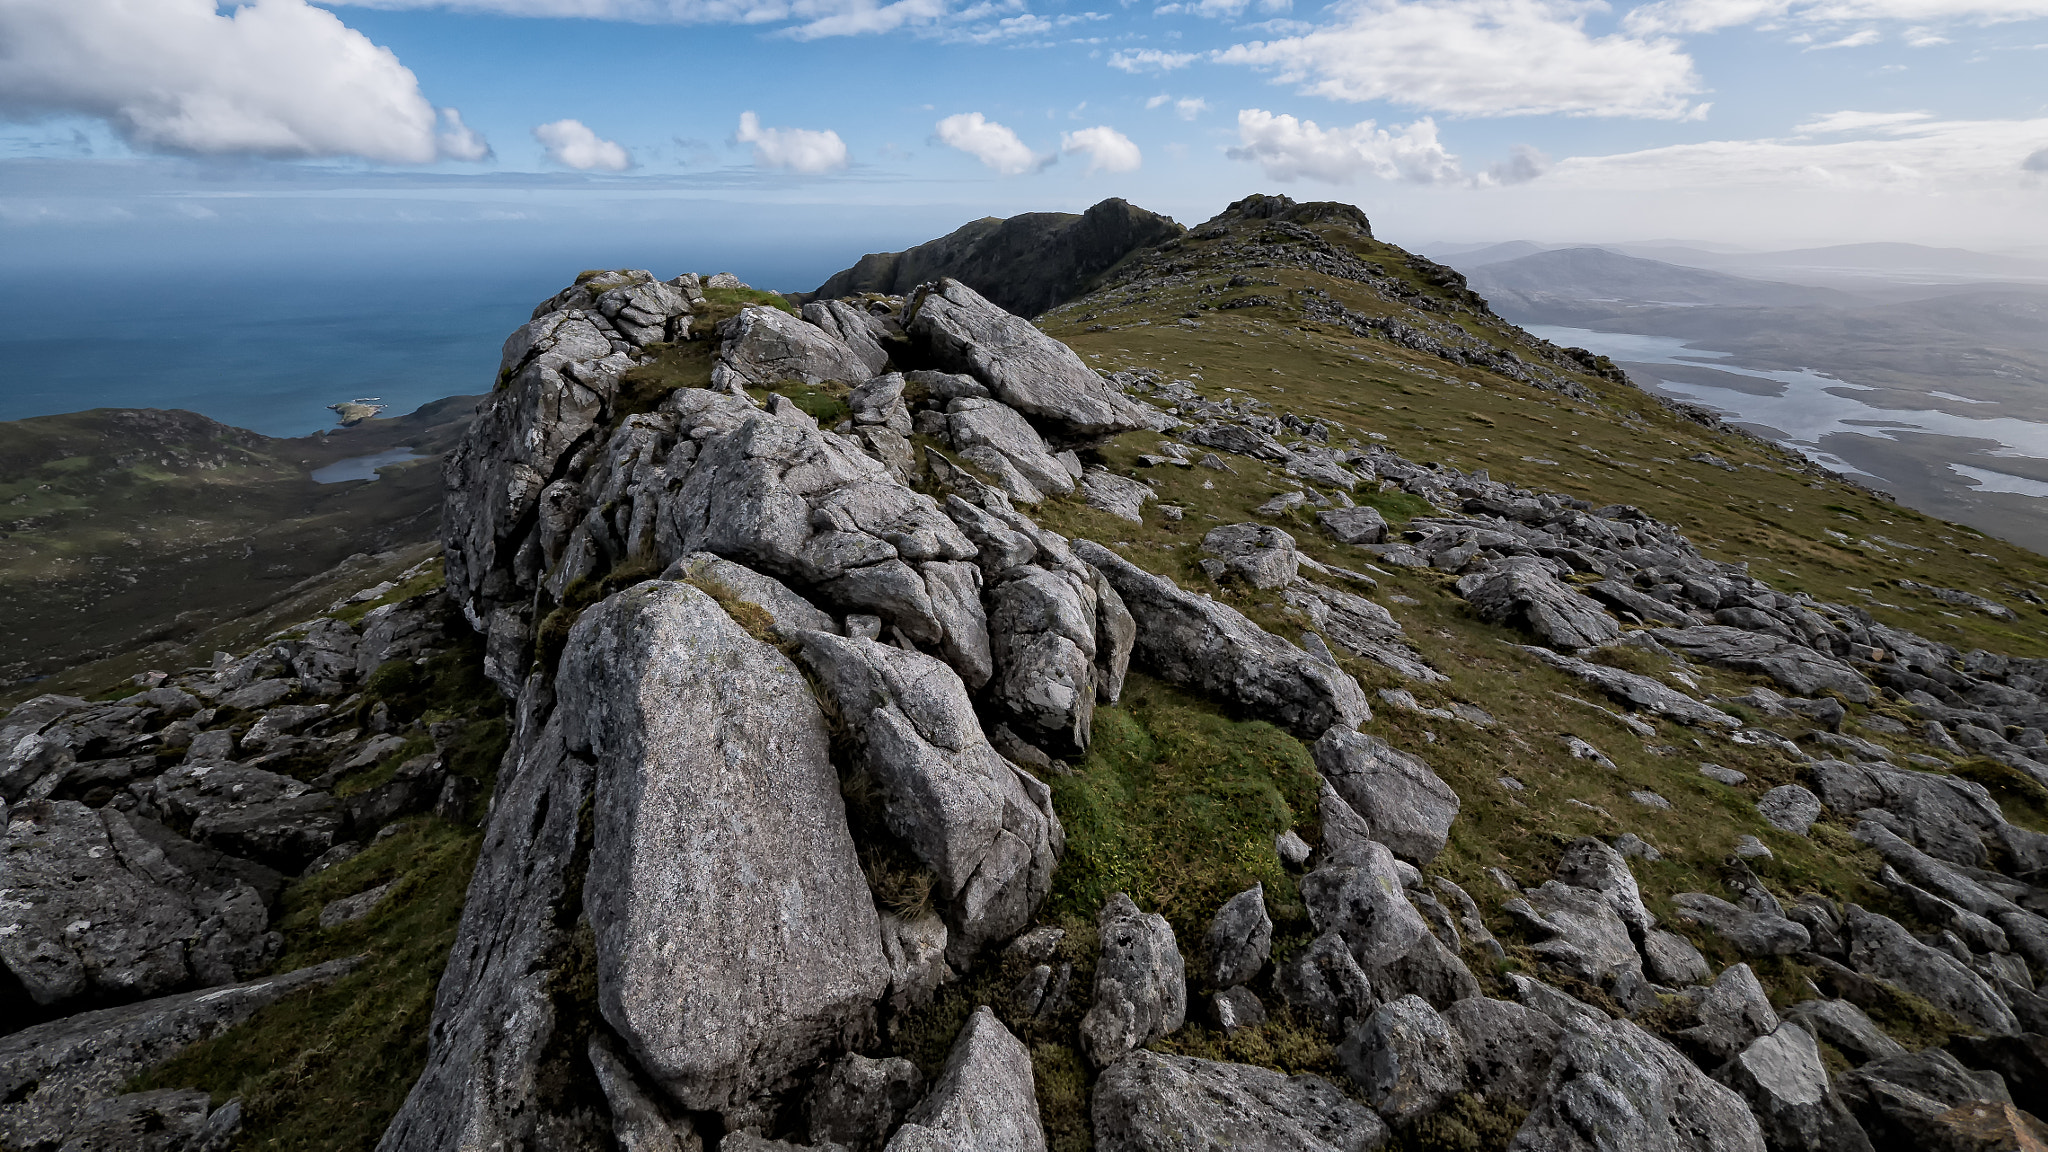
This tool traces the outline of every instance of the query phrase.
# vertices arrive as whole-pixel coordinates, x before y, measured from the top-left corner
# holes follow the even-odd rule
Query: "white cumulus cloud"
[[[1699,114],[1689,99],[1701,89],[1692,61],[1673,40],[1618,34],[1594,36],[1585,29],[1586,18],[1606,6],[1595,0],[1348,0],[1335,6],[1336,21],[1300,36],[1236,45],[1215,55],[1216,61],[1274,70],[1282,81],[1299,83],[1311,94],[1344,101],[1384,100],[1459,116],[1554,114],[1679,119]]]
[[[1788,20],[1813,24],[1835,24],[1863,20],[1893,20],[1921,24],[1946,20],[1993,22],[2048,18],[2048,0],[1661,0],[1632,9],[1624,19],[1624,26],[1637,34],[1706,32],[1771,20]],[[1916,29],[1918,43],[1944,42],[1924,29]]]
[[[545,148],[550,160],[569,168],[586,171],[623,171],[631,167],[633,162],[630,153],[617,143],[600,138],[595,132],[575,119],[564,119],[537,126],[533,130],[533,135]]]
[[[1795,130],[1800,133],[1829,134],[1895,127],[1932,119],[1931,114],[1924,112],[1873,113],[1856,111],[1842,111],[1816,116],[1798,125]]]
[[[417,79],[390,50],[376,45],[332,13],[299,0],[256,0],[224,13],[210,0],[0,0],[0,117],[22,118],[70,112],[104,119],[128,144],[141,150],[196,154],[248,154],[282,157],[353,156],[381,162],[419,164],[446,157],[484,159],[490,148],[449,109],[437,110],[421,93]]]
[[[990,169],[1006,176],[1020,175],[1041,169],[1055,157],[1038,155],[1007,126],[987,120],[981,112],[953,114],[937,122],[935,132],[942,143],[973,156]]]
[[[814,174],[847,167],[849,150],[835,131],[794,128],[762,127],[755,112],[746,111],[741,114],[736,141],[753,145],[753,162],[759,167],[788,169],[799,173]]]
[[[1067,154],[1085,153],[1091,158],[1086,172],[1105,171],[1115,173],[1134,171],[1142,165],[1142,154],[1138,146],[1126,136],[1108,126],[1098,126],[1062,134],[1062,151]]]
[[[1457,158],[1442,147],[1434,121],[1426,117],[1394,131],[1378,128],[1373,120],[1324,129],[1314,122],[1258,109],[1244,109],[1238,113],[1239,146],[1228,150],[1230,158],[1259,162],[1267,177],[1282,182],[1305,178],[1332,183],[1348,183],[1363,175],[1422,184],[1453,182],[1464,179]]]
[[[1121,50],[1112,54],[1108,62],[1111,67],[1134,74],[1146,71],[1169,71],[1184,67],[1201,58],[1200,53],[1167,52],[1154,49]]]

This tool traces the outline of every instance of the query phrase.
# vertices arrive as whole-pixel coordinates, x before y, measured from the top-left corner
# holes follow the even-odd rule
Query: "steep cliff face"
[[[827,280],[810,298],[823,301],[867,292],[903,296],[920,284],[947,277],[958,280],[1009,311],[1028,318],[1081,295],[1093,279],[1131,253],[1169,240],[1186,230],[1169,219],[1112,197],[1081,213],[1028,213],[1004,219],[990,217],[970,223],[948,235],[901,252],[870,254]]]
[[[447,594],[512,721],[416,1076],[381,1148],[867,1149],[1466,1148],[1850,1149],[2038,1140],[2048,1017],[2048,644],[2022,589],[2047,588],[2048,564],[1899,510],[1769,447],[1660,405],[1594,359],[1512,329],[1447,271],[1376,241],[1356,208],[1259,196],[1123,262],[1098,290],[1026,324],[957,280],[710,319],[741,287],[609,272],[552,297],[508,343],[501,383],[447,467]],[[82,874],[176,941],[222,940],[172,978],[165,948],[78,961],[1,936],[0,961],[45,995],[149,996],[135,981],[226,980],[270,963],[261,922],[202,933],[235,885],[160,875],[101,793],[64,807],[133,717],[47,699],[7,717],[8,888],[50,913],[22,921],[56,950]],[[260,818],[193,820],[192,835],[292,868],[319,837],[363,840],[384,806],[336,826],[332,802],[272,780]],[[15,1096],[54,1059],[0,1042],[0,1123],[74,1124],[91,1095]],[[373,665],[319,655],[347,638],[323,623],[289,649],[303,692],[333,692]],[[128,794],[171,812],[254,768],[160,773]],[[129,1096],[106,1123],[233,1127],[187,1098]],[[240,743],[257,749],[318,718],[274,696]],[[195,1010],[172,995],[147,1010],[175,1050]],[[414,900],[426,865],[354,900]],[[266,682],[253,665],[208,683],[218,695]],[[1799,530],[1823,512],[1862,533]]]

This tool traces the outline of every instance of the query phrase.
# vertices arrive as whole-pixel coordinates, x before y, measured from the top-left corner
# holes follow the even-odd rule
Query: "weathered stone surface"
[[[1703,982],[1711,973],[1711,969],[1703,954],[1691,942],[1676,934],[1662,929],[1653,929],[1645,935],[1640,947],[1644,960],[1645,974],[1656,984],[1680,987]]]
[[[830,1066],[814,1083],[806,1105],[808,1140],[814,1145],[836,1142],[853,1152],[879,1152],[890,1133],[923,1095],[924,1080],[914,1064],[902,1058],[873,1059],[851,1052]]]
[[[1029,1051],[1000,1022],[991,1009],[983,1005],[970,1016],[928,1096],[913,1109],[905,1123],[888,1142],[888,1152],[1043,1152],[1047,1145],[1039,1116]]]
[[[776,308],[763,305],[744,308],[736,317],[721,324],[718,360],[713,369],[712,386],[717,390],[737,392],[750,387],[766,387],[786,380],[811,384],[834,381],[851,384],[863,382],[875,375],[878,367],[835,335]]]
[[[1034,419],[1066,441],[1086,442],[1141,428],[1166,426],[1161,414],[1127,399],[1107,384],[1068,347],[993,304],[962,283],[948,278],[918,287],[906,303],[906,329],[939,368],[971,376],[986,385],[995,398]]]
[[[1725,938],[1746,956],[1788,955],[1806,949],[1811,943],[1810,935],[1804,927],[1780,916],[1755,912],[1703,893],[1681,893],[1671,897],[1680,917],[1707,927]]]
[[[130,1080],[195,1043],[217,1035],[291,992],[333,981],[350,972],[361,958],[336,961],[243,983],[77,1014],[0,1036],[0,1146],[11,1148],[57,1148],[70,1135],[93,1121],[95,1105],[115,1098]],[[108,1148],[133,1147],[116,1143]]]
[[[1756,805],[1759,813],[1767,823],[1778,829],[1804,836],[1815,819],[1821,815],[1823,808],[1821,800],[1810,791],[1798,785],[1783,785],[1770,790],[1757,799]]]
[[[28,801],[13,806],[0,847],[0,962],[36,1004],[48,1006],[82,1000],[121,1001],[159,995],[190,983],[221,984],[261,971],[281,952],[282,938],[269,931],[264,897],[249,885],[227,876],[191,875],[114,808],[94,810],[73,801]]]
[[[932,914],[908,920],[883,910],[880,914],[882,945],[889,972],[889,1002],[894,1009],[903,1011],[929,1003],[939,988],[954,975],[946,960],[949,935],[943,919]]]
[[[1706,728],[1735,729],[1743,726],[1739,719],[1648,677],[1534,646],[1524,646],[1524,650],[1551,666],[1601,690],[1611,697],[1633,708],[1667,717],[1678,722]]]
[[[1092,1006],[1080,1024],[1084,1052],[1097,1067],[1107,1067],[1130,1051],[1178,1029],[1185,1022],[1186,995],[1184,963],[1169,922],[1157,914],[1141,913],[1127,895],[1118,892],[1106,903],[1098,918],[1103,953],[1096,968]]]
[[[1465,1062],[1466,1084],[1487,1101],[1527,1109],[1533,1105],[1545,1083],[1563,1028],[1549,1017],[1522,1004],[1476,996],[1457,1001],[1442,1012],[1442,1019],[1455,1031]]]
[[[1566,848],[1554,870],[1556,880],[1570,886],[1598,893],[1609,903],[1634,936],[1641,938],[1654,927],[1656,920],[1643,903],[1638,885],[1624,855],[1605,842],[1593,837],[1581,837]]]
[[[1457,954],[1434,933],[1425,932],[1402,954],[1391,959],[1362,965],[1379,997],[1386,999],[1412,994],[1420,997],[1441,1011],[1461,999],[1480,995],[1481,991],[1476,979]]]
[[[1058,755],[1074,755],[1085,751],[1090,739],[1094,708],[1099,697],[1096,680],[1098,601],[1093,582],[1080,573],[1023,565],[988,592],[990,644],[994,671],[986,695],[1022,736]]]
[[[1948,1114],[1955,1109],[1971,1110],[1976,1106],[2010,1107],[2010,1097],[1997,1073],[1972,1073],[1946,1051],[1932,1048],[1873,1061],[1842,1075],[1836,1085],[1841,1097],[1877,1148],[1943,1149],[2020,1148],[2023,1144],[1958,1140]]]
[[[331,796],[291,777],[235,764],[186,763],[168,770],[153,780],[130,787],[141,803],[140,811],[184,832],[198,842],[293,873],[333,845],[346,826],[343,811]]]
[[[1461,804],[1456,793],[1419,758],[1395,749],[1377,737],[1333,726],[1311,747],[1318,769],[1347,805],[1364,821],[1370,837],[1419,866],[1427,866],[1443,848]]]
[[[1717,1063],[1732,1057],[1760,1037],[1768,1035],[1778,1028],[1780,1021],[1761,985],[1747,964],[1735,964],[1723,971],[1714,984],[1695,995],[1695,1007],[1701,1023],[1679,1033],[1684,1046],[1701,1054],[1702,1063]]]
[[[1101,470],[1088,470],[1080,477],[1080,484],[1085,502],[1090,506],[1135,523],[1143,523],[1143,504],[1157,498],[1151,488],[1142,482]]]
[[[1388,527],[1383,515],[1376,509],[1368,506],[1318,511],[1316,518],[1318,523],[1335,538],[1344,544],[1378,544],[1385,538]]]
[[[806,629],[837,634],[841,630],[830,616],[774,578],[707,552],[691,552],[673,563],[661,575],[661,579],[689,582],[758,607],[767,613],[777,634],[790,639]]]
[[[700,1152],[703,1144],[687,1121],[678,1123],[663,1105],[641,1086],[631,1067],[621,1058],[610,1041],[601,1035],[592,1035],[586,1054],[611,1111],[612,1132],[622,1152]]]
[[[1852,904],[1846,909],[1845,924],[1850,936],[1849,961],[1854,969],[1892,982],[1975,1026],[1993,1034],[2015,1034],[2021,1029],[2010,1007],[1977,975],[1949,954],[1918,942],[1905,928],[1893,921]]]
[[[1366,1016],[1377,1004],[1372,985],[1342,936],[1336,931],[1324,932],[1294,957],[1277,969],[1274,986],[1284,1000],[1331,1036],[1349,1030],[1353,1022]]]
[[[775,649],[747,635],[704,593],[687,585],[656,581],[629,588],[586,612],[568,638],[557,688],[567,747],[595,762],[594,835],[583,901],[595,935],[599,1008],[647,1073],[687,1110],[734,1112],[820,1054],[863,1034],[887,982],[878,921],[847,827],[824,718],[802,675]]]
[[[1784,1014],[1786,1018],[1799,1024],[1821,1041],[1829,1043],[1853,1062],[1862,1063],[1905,1053],[1905,1048],[1884,1032],[1857,1006],[1845,1000],[1808,1000],[1795,1005]]]
[[[893,335],[882,319],[849,302],[841,300],[825,300],[805,304],[800,311],[802,318],[847,346],[866,368],[869,376],[877,376],[885,372],[890,359],[882,343]]]
[[[1827,808],[1844,815],[1880,816],[1880,826],[1938,860],[1975,867],[1983,867],[1990,859],[1986,843],[2004,824],[2003,815],[1982,785],[1963,779],[1872,764],[1856,765],[1825,759],[1810,766],[1815,789]],[[1909,879],[1922,882],[1915,869],[1895,863]],[[1923,883],[1923,887],[1941,891],[1935,884]],[[1873,846],[1884,847],[1873,837]]]
[[[1000,756],[984,736],[965,687],[949,667],[932,657],[869,641],[809,631],[799,636],[801,657],[855,740],[855,763],[872,776],[882,796],[886,823],[935,875],[937,896],[949,927],[948,953],[956,967],[965,967],[986,946],[1008,940],[1024,928],[1048,892],[1063,836],[1047,787]]]
[[[1871,1142],[1833,1090],[1813,1037],[1797,1024],[1787,1023],[1751,1042],[1716,1073],[1717,1078],[1740,1093],[1749,1104],[1771,1147],[1786,1152],[1868,1152]]]
[[[1270,959],[1273,924],[1265,908],[1263,883],[1234,896],[1220,908],[1209,929],[1207,941],[1210,963],[1210,982],[1218,990],[1243,984],[1253,979]]]
[[[1738,671],[1765,676],[1789,691],[1806,697],[1830,690],[1861,704],[1869,699],[1869,685],[1853,667],[1809,647],[1778,636],[1720,625],[1700,625],[1680,629],[1664,628],[1653,632],[1659,642],[1693,659]]]
[[[1252,1152],[1365,1152],[1382,1144],[1388,1132],[1376,1114],[1348,1098],[1331,1083],[1311,1075],[1289,1076],[1267,1069],[1138,1050],[1113,1064],[1097,1081],[1092,1111],[1097,1147],[1106,1152],[1202,1152],[1222,1148]]]
[[[1240,984],[1216,993],[1211,998],[1212,1011],[1217,1024],[1229,1036],[1246,1027],[1255,1027],[1265,1023],[1268,1017],[1264,1004],[1250,987]]]
[[[1370,716],[1370,708],[1355,679],[1265,631],[1229,607],[1182,590],[1170,580],[1148,573],[1096,543],[1079,539],[1073,552],[1105,574],[1138,624],[1133,658],[1142,666],[1165,679],[1224,697],[1312,741],[1334,725],[1349,729]]]
[[[1563,649],[1575,649],[1603,644],[1620,635],[1619,624],[1597,603],[1558,579],[1551,561],[1533,557],[1509,557],[1497,562],[1491,570],[1460,579],[1457,588],[1485,620],[1525,628],[1550,646]]]
[[[1396,1126],[1406,1126],[1431,1113],[1466,1086],[1465,1057],[1460,1037],[1424,999],[1408,994],[1381,1006],[1336,1048],[1336,1061],[1378,1114]]]
[[[1018,411],[996,400],[963,398],[952,401],[947,407],[948,432],[953,445],[961,459],[997,476],[1004,491],[1013,499],[1035,504],[1049,496],[1072,493],[1077,479],[1050,452],[1040,435]]]
[[[1213,528],[1202,538],[1202,553],[1218,558],[1225,578],[1234,578],[1254,588],[1274,589],[1283,587],[1298,578],[1298,561],[1295,538],[1277,528],[1253,522]]]
[[[1545,937],[1533,946],[1536,954],[1576,978],[1607,987],[1625,1003],[1637,995],[1643,979],[1640,959],[1627,925],[1604,894],[1552,880],[1503,905],[1503,909]]]
[[[1301,880],[1301,893],[1317,933],[1339,932],[1361,967],[1369,971],[1404,956],[1420,938],[1429,935],[1427,924],[1405,896],[1394,857],[1386,847],[1367,840],[1360,852],[1358,864],[1320,866]]]
[[[1766,1146],[1761,1130],[1742,1098],[1707,1077],[1674,1049],[1628,1021],[1610,1019],[1589,1011],[1573,1011],[1557,1021],[1563,1027],[1549,1076],[1527,1120],[1509,1145],[1511,1152],[1586,1152],[1627,1149],[1655,1149],[1676,1152],[1763,1152]]]

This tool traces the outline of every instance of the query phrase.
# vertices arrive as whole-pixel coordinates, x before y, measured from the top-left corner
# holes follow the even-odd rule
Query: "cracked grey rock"
[[[1526,1121],[1509,1146],[1517,1152],[1586,1152],[1626,1149],[1657,1149],[1672,1152],[1764,1152],[1767,1143],[1746,1102],[1731,1090],[1711,1080],[1678,1052],[1634,1024],[1587,1010],[1567,1012],[1549,1075]]]
[[[1756,805],[1759,813],[1768,824],[1780,830],[1804,836],[1813,822],[1822,814],[1823,806],[1819,798],[1802,786],[1789,784],[1773,788],[1757,799]]]
[[[1708,928],[1725,938],[1744,955],[1755,957],[1792,954],[1810,947],[1811,938],[1806,928],[1784,917],[1752,911],[1703,893],[1681,893],[1671,897],[1680,917]]]
[[[1138,1050],[1119,1060],[1098,1078],[1092,1108],[1096,1146],[1106,1152],[1204,1152],[1221,1147],[1248,1152],[1366,1152],[1383,1144],[1388,1132],[1379,1117],[1323,1079],[1308,1075],[1289,1076],[1269,1069]]]
[[[1347,544],[1379,544],[1385,539],[1389,527],[1383,516],[1377,509],[1367,506],[1319,511],[1316,516],[1318,524],[1340,542]]]
[[[1422,997],[1407,995],[1380,1006],[1335,1049],[1338,1064],[1377,1113],[1397,1127],[1405,1127],[1430,1114],[1466,1087],[1465,1056],[1459,1036]]]
[[[1527,1109],[1533,1106],[1544,1086],[1563,1029],[1549,1017],[1522,1004],[1476,996],[1456,1001],[1441,1016],[1456,1034],[1465,1061],[1465,1083],[1488,1102]]]
[[[1695,660],[1737,671],[1765,676],[1789,691],[1802,696],[1812,696],[1824,691],[1833,691],[1856,703],[1868,703],[1870,686],[1852,666],[1804,645],[1778,636],[1719,625],[1698,625],[1681,629],[1661,628],[1652,633],[1657,641]]]
[[[1320,772],[1341,799],[1363,823],[1366,836],[1420,866],[1426,866],[1442,851],[1461,805],[1457,794],[1419,758],[1394,748],[1380,738],[1334,726],[1313,744],[1311,751]]]
[[[1785,1013],[1786,1018],[1798,1023],[1820,1040],[1827,1042],[1856,1064],[1902,1054],[1907,1050],[1883,1031],[1857,1006],[1845,1000],[1816,1000],[1801,1001]]]
[[[1220,991],[1244,984],[1256,977],[1270,958],[1273,925],[1265,907],[1263,884],[1257,884],[1227,900],[1213,919],[1207,938],[1211,984]]]
[[[1724,970],[1713,984],[1694,995],[1695,1010],[1702,1023],[1683,1030],[1679,1035],[1685,1047],[1702,1054],[1702,1063],[1725,1061],[1755,1041],[1778,1028],[1780,1021],[1761,985],[1747,964],[1735,964]]]
[[[1118,892],[1108,900],[1097,919],[1103,948],[1094,979],[1093,1003],[1080,1025],[1084,1053],[1096,1067],[1107,1067],[1128,1052],[1178,1029],[1185,1022],[1186,996],[1184,963],[1170,925],[1161,915],[1141,913],[1127,895]]]
[[[1550,646],[1564,650],[1591,647],[1611,641],[1621,634],[1618,622],[1599,604],[1558,579],[1551,561],[1533,557],[1509,557],[1495,563],[1491,570],[1465,577],[1456,586],[1482,618],[1494,623],[1523,627]]]
[[[777,308],[761,305],[745,307],[738,315],[720,325],[718,357],[711,380],[713,389],[737,393],[752,387],[767,387],[789,380],[814,385],[830,381],[854,384],[871,379],[879,367],[832,333]]]
[[[1038,433],[1018,411],[996,400],[962,398],[947,405],[948,436],[961,459],[999,477],[999,485],[1012,499],[1035,504],[1050,496],[1070,494],[1077,481],[1051,453]]]
[[[873,1059],[850,1052],[831,1065],[814,1082],[806,1104],[808,1140],[814,1145],[836,1143],[852,1152],[880,1152],[889,1134],[923,1096],[924,1078],[913,1063],[903,1058]]]
[[[1348,1030],[1352,1022],[1367,1015],[1377,1004],[1370,979],[1358,963],[1341,934],[1329,930],[1276,970],[1274,985],[1282,999],[1331,1036]]]
[[[1601,690],[1611,697],[1633,708],[1667,717],[1678,722],[1706,728],[1735,729],[1743,726],[1739,719],[1648,677],[1569,656],[1534,646],[1521,646],[1524,650],[1552,667]]]
[[[1029,1050],[1001,1024],[991,1009],[983,1005],[968,1018],[929,1094],[912,1111],[887,1145],[888,1152],[1044,1152],[1046,1145],[1035,1093]]]
[[[1747,1100],[1771,1147],[1789,1152],[1869,1152],[1873,1145],[1833,1089],[1814,1038],[1796,1023],[1786,1023],[1753,1041],[1717,1072],[1716,1076]]]
[[[1923,998],[1972,1025],[1992,1034],[2011,1035],[2022,1030],[2010,1007],[1985,981],[1950,954],[1921,943],[1894,921],[1850,904],[1844,922],[1850,936],[1849,964],[1858,971],[1887,980]]]
[[[1299,562],[1294,537],[1277,528],[1252,522],[1218,527],[1207,531],[1201,543],[1201,552],[1221,559],[1226,577],[1236,579],[1256,589],[1278,589],[1297,579]]]

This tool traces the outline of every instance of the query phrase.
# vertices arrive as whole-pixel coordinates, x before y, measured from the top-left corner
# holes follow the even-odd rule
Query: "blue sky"
[[[370,252],[536,247],[607,253],[691,237],[712,247],[893,246],[940,233],[975,215],[1080,207],[1116,195],[1193,223],[1252,190],[1356,202],[1396,241],[1685,239],[1760,247],[1886,239],[2048,252],[2048,0],[1661,0],[1631,5],[1568,0],[1206,0],[1126,3],[1066,0],[392,0],[319,6],[300,0],[0,0],[0,241],[25,261],[217,258],[226,251],[316,250],[335,260]]]

